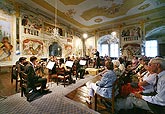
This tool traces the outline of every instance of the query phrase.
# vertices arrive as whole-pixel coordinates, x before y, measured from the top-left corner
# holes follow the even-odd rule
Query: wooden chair
[[[77,79],[79,75],[78,76],[77,66],[75,65],[73,65],[72,70],[73,77],[74,76],[76,77],[76,81]]]
[[[14,66],[13,64],[11,74],[11,82],[12,84],[14,79],[16,81],[16,85],[15,89],[16,93],[18,89],[18,84],[20,81],[20,77],[18,71],[15,64]],[[21,82],[20,85],[21,87]]]
[[[115,110],[114,111],[114,106],[116,95],[117,93],[118,95],[118,89],[119,91],[118,84],[118,79],[113,83],[112,92],[112,98],[105,98],[96,93],[95,94],[95,106],[94,107],[97,112],[97,107],[98,103],[96,102],[98,102],[98,98],[102,101],[104,101],[106,103],[105,106],[106,104],[109,105],[108,108],[109,108],[109,107],[110,105],[110,109],[107,109],[108,110],[112,111],[111,112],[111,114],[114,114]]]
[[[66,84],[66,81],[69,77],[68,73],[67,75],[65,69],[63,68],[56,68],[57,73],[57,77],[54,78],[56,78],[57,86],[60,79],[61,80],[64,82],[64,88]]]
[[[27,81],[28,83],[27,79],[27,75],[25,73],[21,72],[20,72],[21,86],[21,97],[23,97],[23,93],[26,95],[24,96],[29,96],[29,90],[31,89],[32,91],[32,88],[28,88],[28,86]],[[41,83],[37,83],[36,82],[35,87],[40,87],[43,85]],[[42,89],[41,87],[41,94],[43,90]]]

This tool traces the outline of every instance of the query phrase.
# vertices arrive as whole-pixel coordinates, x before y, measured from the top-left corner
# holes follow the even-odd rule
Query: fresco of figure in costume
[[[8,37],[3,37],[2,41],[0,43],[0,61],[3,60],[10,60],[10,58],[12,50],[13,47],[9,41]]]

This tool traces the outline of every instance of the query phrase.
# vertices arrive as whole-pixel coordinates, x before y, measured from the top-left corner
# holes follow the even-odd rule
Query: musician
[[[99,53],[96,48],[94,54],[96,56],[95,61],[96,68],[100,68],[100,58]]]
[[[78,73],[80,73],[80,79],[84,79],[85,72],[85,68],[83,68],[83,65],[80,65],[80,58],[79,60],[77,56],[74,62],[74,66],[72,67],[76,67],[77,73],[76,75],[78,76]]]
[[[37,83],[41,83],[41,87],[43,91],[43,92],[47,92],[50,90],[46,89],[46,86],[47,80],[48,79],[37,76],[35,72],[36,72],[35,68],[37,64],[37,57],[33,56],[31,58],[30,56],[30,61],[25,67],[25,72],[23,73],[27,74],[27,84],[28,88],[32,88],[35,92],[36,89],[35,84]]]
[[[72,83],[76,83],[75,79],[74,81],[71,75],[72,71],[71,70],[73,69],[66,67],[66,65],[64,63],[64,59],[60,59],[59,64],[59,68],[64,68],[65,69],[65,73],[68,74],[69,74],[69,83],[71,84]],[[69,60],[69,59],[68,58],[68,60]]]

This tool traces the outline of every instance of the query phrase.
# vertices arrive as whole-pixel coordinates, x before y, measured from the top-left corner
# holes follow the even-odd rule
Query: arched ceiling
[[[141,21],[145,21],[148,17],[152,20],[159,18],[164,18],[165,16],[164,10],[165,10],[164,5],[165,7],[165,0],[15,0],[17,1],[25,6],[29,6],[35,10],[36,8],[36,11],[42,11],[46,13],[45,15],[48,15],[53,17],[54,14],[57,14],[58,19],[60,19],[65,22],[69,25],[78,29],[81,31],[95,31],[93,30],[108,28],[121,25],[124,23],[129,23],[133,21],[136,21],[137,23]]]

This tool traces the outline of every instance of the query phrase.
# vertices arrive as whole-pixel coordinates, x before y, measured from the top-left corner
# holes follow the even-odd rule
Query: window
[[[110,44],[110,57],[118,57],[119,55],[119,49],[118,44]]]
[[[158,52],[157,49],[158,51],[158,47],[157,40],[149,40],[151,41],[146,41],[145,46],[145,55],[148,57],[153,57],[157,56]]]
[[[101,47],[101,56],[109,55],[108,50],[108,44],[102,44]]]

